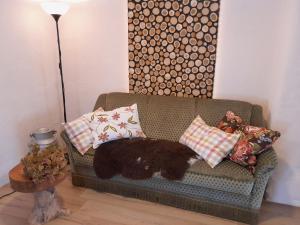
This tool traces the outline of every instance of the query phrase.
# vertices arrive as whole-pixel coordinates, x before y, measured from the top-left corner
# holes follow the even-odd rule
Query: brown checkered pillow
[[[189,147],[197,153],[213,168],[223,160],[229,153],[237,142],[240,136],[239,134],[230,134],[223,131],[217,128],[206,125],[203,121],[200,116],[197,116],[190,126],[188,128],[181,137],[179,142]]]
[[[92,146],[93,142],[93,138],[90,126],[90,124],[93,119],[95,113],[98,112],[102,112],[104,111],[101,107],[94,112],[86,114],[75,120],[65,124],[64,125],[65,130],[71,142],[82,155],[84,155]]]

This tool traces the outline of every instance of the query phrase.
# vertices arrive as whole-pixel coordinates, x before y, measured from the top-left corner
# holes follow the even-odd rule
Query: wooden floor
[[[232,225],[242,225],[240,223],[207,215],[183,210],[144,201],[132,199],[110,194],[100,193],[90,189],[81,188],[72,186],[70,178],[61,183],[57,188],[60,195],[64,200],[65,204],[72,212],[70,216],[66,217],[58,218],[47,224],[50,225]],[[15,193],[0,200],[0,225],[28,225],[27,219],[31,211],[33,204],[33,194]],[[262,208],[260,222],[261,225],[300,225],[300,208],[265,202]],[[9,187],[4,187],[0,189],[0,196],[5,193],[10,192]]]

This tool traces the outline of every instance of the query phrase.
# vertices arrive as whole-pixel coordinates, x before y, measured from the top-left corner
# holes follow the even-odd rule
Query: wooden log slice
[[[189,24],[193,22],[193,17],[192,16],[188,16],[186,19],[186,22],[189,23]]]
[[[169,12],[169,16],[171,16],[171,17],[175,15],[175,11],[174,10],[170,10]]]
[[[168,0],[165,4],[165,8],[167,9],[171,9],[172,5],[173,4],[169,1]]]
[[[206,25],[205,24],[202,28],[202,30],[205,34],[206,33],[209,31],[209,27]]]
[[[178,22],[181,23],[183,23],[184,22],[186,17],[184,16],[186,15],[182,14],[178,17]]]
[[[210,60],[216,60],[216,54],[211,54],[210,56]]]
[[[128,8],[131,10],[135,9],[135,3],[133,2],[129,2],[128,4]]]
[[[155,7],[155,8],[152,9],[152,14],[155,15],[159,15],[160,11],[160,9]]]
[[[142,8],[147,8],[148,5],[147,2],[142,2]]]
[[[210,10],[214,12],[218,10],[219,8],[219,4],[217,3],[212,3],[210,6]]]
[[[145,17],[142,13],[140,16],[139,14],[139,20],[142,21],[143,21]]]
[[[195,17],[197,14],[198,10],[196,8],[192,8],[190,11],[190,15],[194,17],[195,18],[197,17]]]
[[[188,5],[190,2],[190,0],[183,0],[183,5]]]
[[[151,0],[152,1],[148,1],[148,8],[150,9],[154,8],[154,2]]]
[[[198,1],[196,0],[192,0],[190,4],[192,8],[193,7],[197,7]]]
[[[165,16],[167,17],[164,17],[164,21],[167,23],[171,22],[170,21],[170,17],[169,16]]]
[[[174,26],[170,26],[169,29],[170,34],[171,33],[175,33],[176,32],[176,28]]]
[[[214,45],[209,45],[208,48],[207,48],[209,52],[215,52],[216,49],[215,49]]]
[[[170,22],[172,25],[176,25],[178,21],[176,17],[171,17]]]
[[[140,4],[136,4],[135,6],[135,10],[138,11],[138,12],[142,10],[142,6]]]
[[[191,26],[187,26],[187,28],[186,28],[188,33],[187,36],[190,37],[190,33],[193,32],[193,27]]]
[[[185,37],[187,33],[187,30],[186,29],[182,29],[180,32],[180,37]]]
[[[173,35],[169,34],[167,37],[168,44],[169,43],[173,43],[174,39]]]
[[[202,16],[200,20],[202,24],[207,24],[209,22],[209,18],[206,16]]]
[[[189,6],[185,6],[183,9],[183,13],[185,14],[189,14],[190,12],[190,7]]]
[[[208,33],[204,35],[204,40],[208,43],[212,42],[212,38],[211,34]]]
[[[211,13],[210,16],[211,21],[214,22],[218,21],[218,15],[215,13]]]
[[[192,69],[192,73],[194,73],[195,74],[199,72],[199,68],[197,67],[193,67]]]
[[[206,57],[203,61],[203,65],[206,66],[208,66],[210,62],[211,61],[207,58]]]
[[[156,17],[156,21],[157,23],[161,23],[163,21],[163,17],[159,15],[159,16]]]
[[[168,10],[166,9],[162,9],[161,13],[163,17],[164,15],[164,17],[168,15]]]
[[[162,69],[159,71],[159,75],[164,76],[166,72],[164,72],[166,71]]]
[[[175,9],[175,11],[179,10],[179,3],[176,1],[172,3],[172,7],[174,11]]]
[[[199,32],[201,29],[201,25],[202,27],[201,23],[197,23],[193,26],[195,27],[193,28],[195,32]]]

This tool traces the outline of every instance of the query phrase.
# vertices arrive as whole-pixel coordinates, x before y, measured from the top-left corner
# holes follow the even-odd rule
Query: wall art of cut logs
[[[218,27],[220,0],[128,0],[129,58],[129,89],[131,93],[138,93],[148,95],[168,95],[184,97],[189,97],[212,98],[215,70]]]

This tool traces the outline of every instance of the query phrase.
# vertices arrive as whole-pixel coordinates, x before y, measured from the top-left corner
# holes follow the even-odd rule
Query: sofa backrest
[[[199,115],[203,118],[206,123],[215,127],[229,109],[230,110],[241,116],[247,123],[258,126],[263,126],[262,110],[260,106],[254,105],[243,101],[225,100],[190,98],[185,98],[169,96],[152,96],[136,94],[122,93],[110,93],[100,95],[96,103],[95,108],[101,107],[105,110],[111,110],[119,107],[126,106],[137,103],[138,107],[141,126],[147,137],[177,141],[183,133],[188,127],[196,116]]]

